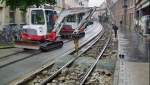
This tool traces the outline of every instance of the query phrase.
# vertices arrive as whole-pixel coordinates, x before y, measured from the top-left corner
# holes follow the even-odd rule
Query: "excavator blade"
[[[19,48],[30,49],[39,50],[40,48],[40,44],[36,42],[32,42],[22,41],[18,41],[15,43],[15,47]]]

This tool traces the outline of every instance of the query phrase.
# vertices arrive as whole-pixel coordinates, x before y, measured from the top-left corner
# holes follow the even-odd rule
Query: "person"
[[[123,26],[123,23],[121,19],[120,24],[120,28],[124,27]]]
[[[112,30],[113,28],[115,35],[115,39],[117,36],[118,27],[114,24],[112,24]]]
[[[120,22],[120,25],[122,25],[122,19]]]

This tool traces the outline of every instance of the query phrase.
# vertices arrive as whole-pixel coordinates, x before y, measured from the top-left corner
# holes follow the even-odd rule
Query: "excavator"
[[[28,24],[23,26],[23,31],[20,36],[21,37],[21,41],[16,41],[15,43],[15,47],[19,48],[23,48],[24,50],[35,49],[35,50],[48,51],[53,49],[60,48],[62,47],[64,43],[63,42],[59,37],[63,38],[67,36],[71,36],[73,33],[77,33],[82,37],[85,35],[84,30],[86,22],[86,21],[91,15],[94,11],[95,10],[91,8],[85,9],[85,8],[82,10],[78,8],[76,9],[69,9],[62,11],[58,16],[58,14],[55,10],[42,8],[30,8],[27,13],[28,23]]]

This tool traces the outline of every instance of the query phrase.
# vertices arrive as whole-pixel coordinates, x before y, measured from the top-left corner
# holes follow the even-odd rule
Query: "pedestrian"
[[[117,35],[118,27],[114,24],[112,24],[112,28],[114,31],[115,37],[116,39]]]
[[[120,28],[122,28],[122,23],[123,23],[121,19],[120,24]]]
[[[122,25],[122,19],[120,22],[120,25]]]

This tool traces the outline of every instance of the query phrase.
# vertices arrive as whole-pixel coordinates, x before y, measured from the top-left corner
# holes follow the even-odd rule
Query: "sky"
[[[96,6],[100,6],[102,3],[103,2],[106,0],[89,0],[89,4],[87,4],[91,7]]]

